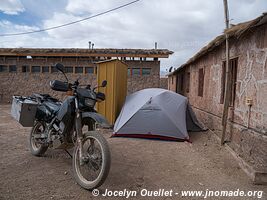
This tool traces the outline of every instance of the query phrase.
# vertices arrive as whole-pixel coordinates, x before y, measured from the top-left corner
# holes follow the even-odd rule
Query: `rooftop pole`
[[[225,83],[226,85],[224,93],[224,103],[222,121],[222,129],[221,144],[222,146],[225,142],[225,138],[227,126],[228,112],[230,102],[231,78],[232,77],[229,62],[229,36],[227,32],[225,32],[225,50],[226,66],[226,74],[225,79],[226,79]],[[226,26],[225,31],[229,28],[229,15],[228,4],[227,0],[223,0],[224,6],[225,24]]]

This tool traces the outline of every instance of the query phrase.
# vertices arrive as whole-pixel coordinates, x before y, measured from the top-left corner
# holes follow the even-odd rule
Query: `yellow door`
[[[116,119],[118,116],[124,103],[127,93],[127,72],[128,66],[123,62],[117,59],[112,59],[114,60],[109,60],[97,63],[97,82],[100,86],[103,80],[107,80],[107,86],[104,88],[99,88],[99,91],[105,93],[106,97],[106,100],[100,103],[97,103],[97,110],[100,114],[104,115],[111,124],[114,124]]]

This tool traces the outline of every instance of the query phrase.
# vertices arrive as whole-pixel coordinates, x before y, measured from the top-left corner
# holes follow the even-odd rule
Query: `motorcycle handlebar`
[[[50,81],[50,85],[51,89],[56,91],[67,92],[69,89],[69,85],[68,83],[57,80],[52,80],[54,81]]]

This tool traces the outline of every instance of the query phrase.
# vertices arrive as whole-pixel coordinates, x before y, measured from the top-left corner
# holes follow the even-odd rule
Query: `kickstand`
[[[69,150],[64,149],[67,154],[72,158],[72,155],[67,151]]]

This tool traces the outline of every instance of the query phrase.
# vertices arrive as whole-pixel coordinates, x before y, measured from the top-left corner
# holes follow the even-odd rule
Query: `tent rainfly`
[[[168,90],[156,88],[151,88],[138,91],[126,97],[126,100],[120,114],[115,123],[113,136],[123,136],[145,138],[154,138],[172,140],[189,140],[188,131],[199,131],[203,130],[202,126],[198,122],[188,102],[187,98],[174,92]]]

